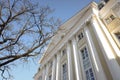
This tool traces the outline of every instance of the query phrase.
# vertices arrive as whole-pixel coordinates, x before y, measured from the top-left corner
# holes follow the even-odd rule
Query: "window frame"
[[[39,76],[39,80],[42,80],[42,76]]]
[[[117,31],[113,32],[113,37],[116,43],[116,44],[119,48],[120,49],[120,31]],[[119,36],[119,37],[117,36],[118,34]],[[119,30],[119,29],[118,28],[118,30]]]
[[[120,32],[116,32],[118,33],[115,33],[115,35],[119,42],[120,42]]]
[[[79,48],[80,58],[80,62],[82,66],[83,78],[84,80],[88,80],[87,79],[86,71],[91,68],[92,68],[93,73],[94,77],[94,80],[96,80],[95,73],[94,68],[93,70],[94,66],[93,68],[93,62],[92,64],[91,59],[92,61],[89,49],[90,48],[86,45],[88,44],[85,44]],[[90,66],[89,67],[85,69],[83,63],[82,55],[81,50],[85,48],[86,47],[87,48],[89,61],[90,62]]]
[[[62,56],[63,56],[67,53],[67,49],[65,48],[63,48],[62,51]]]
[[[68,80],[68,64],[66,59],[62,64],[61,67],[61,74],[62,80],[64,80],[64,78],[63,78],[65,75],[63,73],[63,65],[66,64],[66,75],[66,80]]]
[[[84,37],[85,36],[84,31],[83,29],[79,31],[76,36],[77,37],[77,41],[81,41]]]
[[[51,74],[48,76],[48,80],[52,80],[52,75]]]
[[[116,28],[111,32],[111,35],[115,43],[119,49],[120,51],[120,39],[115,35],[120,34],[120,27]]]
[[[107,25],[110,24],[114,19],[115,21],[116,16],[112,13],[108,15],[104,20]]]

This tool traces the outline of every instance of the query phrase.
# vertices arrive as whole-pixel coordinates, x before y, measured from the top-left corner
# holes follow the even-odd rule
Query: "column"
[[[57,54],[57,58],[56,71],[56,80],[61,80],[61,60],[60,62],[61,54],[59,53]]]
[[[95,33],[96,33],[96,37],[98,38],[99,44],[102,49],[104,53],[103,54],[107,63],[108,66],[113,78],[113,80],[120,80],[120,67],[115,58],[114,52],[109,43],[106,37],[101,28],[101,26],[97,19],[96,20],[96,16],[93,16],[92,18],[92,22],[91,23]]]
[[[80,65],[79,61],[80,63],[79,59],[80,61],[79,56],[77,49],[77,44],[75,38],[73,38],[72,41],[73,53],[74,57],[75,61],[74,59],[75,63],[75,68],[76,72],[75,70],[76,74],[76,79],[78,80],[82,80],[81,71]]]
[[[42,80],[45,80],[46,68],[46,66],[45,66],[41,69],[43,69],[42,78]]]
[[[46,68],[45,80],[48,80],[48,75],[49,67],[49,63],[47,63]]]
[[[119,59],[120,55],[120,51],[117,45],[116,44],[116,43],[111,34],[108,30],[107,28],[98,17],[97,19],[98,21],[101,26],[102,30],[104,31],[106,35],[109,40],[112,47],[116,53]]]
[[[52,80],[56,80],[56,57],[55,55],[53,59],[52,72]]]
[[[103,70],[99,59],[98,54],[96,50],[95,46],[93,42],[92,37],[88,28],[89,27],[85,27],[84,29],[87,40],[91,53],[93,60],[92,58],[95,68],[95,70],[97,79],[106,80],[108,80],[106,78]]]
[[[68,80],[73,80],[73,74],[72,61],[72,56],[70,43],[69,41],[67,44],[67,54],[68,66]]]

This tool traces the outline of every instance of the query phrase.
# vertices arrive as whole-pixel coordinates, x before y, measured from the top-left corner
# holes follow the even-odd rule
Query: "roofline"
[[[97,5],[97,3],[93,1],[91,2],[86,6],[79,11],[74,15],[62,24],[57,31],[59,31],[60,28],[65,27],[63,26],[67,24],[67,23],[78,15],[82,13],[84,10],[85,9],[87,9],[91,7],[91,5]],[[42,62],[45,56],[48,56],[46,55],[47,53],[46,54],[47,49],[46,50],[44,54],[43,52],[43,55],[39,61],[39,63],[43,63]],[[52,43],[50,41],[49,45]],[[60,43],[58,41],[58,43],[56,45]],[[53,35],[53,37],[52,40],[54,37]],[[60,41],[61,41],[61,40],[60,39]],[[50,46],[48,46],[48,47],[49,47]],[[50,50],[50,52],[51,52],[51,51]]]

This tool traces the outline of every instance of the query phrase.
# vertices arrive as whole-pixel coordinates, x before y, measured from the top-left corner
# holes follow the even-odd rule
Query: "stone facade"
[[[100,9],[98,9],[98,5],[94,2],[91,3],[74,16],[62,25],[61,25],[56,34],[51,40],[50,44],[49,44],[47,49],[44,54],[40,60],[41,65],[38,71],[34,76],[34,80],[120,80],[120,4],[119,6],[120,2],[119,0],[110,0]]]

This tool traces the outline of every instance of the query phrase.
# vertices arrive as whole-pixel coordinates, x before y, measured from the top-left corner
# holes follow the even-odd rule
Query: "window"
[[[85,71],[86,75],[86,79],[89,80],[95,80],[94,75],[91,67],[90,69],[89,69]]]
[[[83,63],[84,69],[88,68],[90,65],[91,67],[90,63],[87,50],[86,47],[82,50],[81,49]]]
[[[66,49],[62,50],[62,52],[63,57],[66,53]]]
[[[112,15],[110,15],[110,19],[113,20],[116,18]]]
[[[42,80],[42,76],[41,77],[40,75],[39,80]]]
[[[53,76],[49,75],[49,79],[47,80],[51,80],[51,77]]]
[[[108,25],[111,21],[109,18],[106,18],[105,20]]]
[[[100,2],[98,5],[98,9],[100,10],[104,7],[105,3],[104,2]]]
[[[103,0],[107,3],[109,0]]]
[[[115,18],[115,16],[111,14],[111,15],[106,18],[105,20],[107,24],[111,23]]]
[[[67,63],[63,64],[62,69],[63,67],[63,80],[67,80],[67,64],[65,64]]]
[[[84,69],[86,77],[86,80],[95,80],[92,68],[91,62],[90,61],[88,52],[86,47],[84,47],[81,51],[83,64]]]
[[[115,35],[120,43],[120,32],[116,32],[118,33],[115,33]]]
[[[50,68],[52,68],[53,62],[51,60],[50,64]]]
[[[84,36],[83,31],[78,35],[78,40],[81,40]]]

